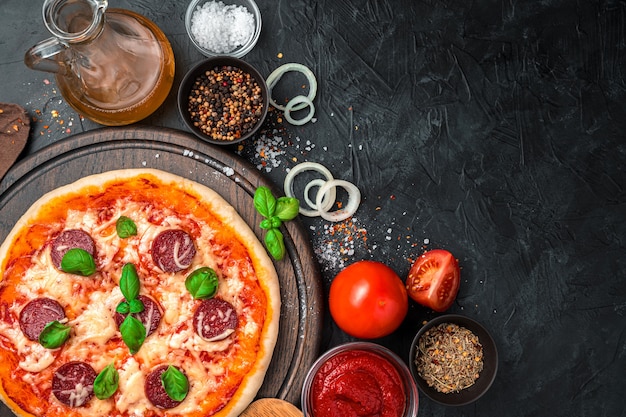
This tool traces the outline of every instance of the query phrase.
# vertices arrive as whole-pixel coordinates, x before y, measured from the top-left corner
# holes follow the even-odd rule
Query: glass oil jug
[[[154,112],[168,96],[174,78],[175,64],[171,45],[160,29],[148,19],[131,11],[120,9],[107,9],[108,0],[45,0],[43,7],[44,22],[53,37],[36,44],[25,54],[25,64],[32,69],[55,73],[57,85],[64,99],[80,114],[100,124],[111,126],[127,125],[143,119]]]

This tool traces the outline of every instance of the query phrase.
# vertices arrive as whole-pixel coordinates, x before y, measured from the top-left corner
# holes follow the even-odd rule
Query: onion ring
[[[266,82],[268,89],[268,97],[271,104],[276,108],[284,112],[286,106],[282,106],[275,102],[272,97],[272,89],[286,72],[295,71],[303,73],[306,77],[309,83],[309,92],[307,98],[312,102],[315,97],[317,90],[317,83],[314,73],[307,67],[298,63],[288,63],[279,67],[270,74],[267,79]],[[299,103],[298,105],[293,106],[291,110],[296,111],[306,108],[306,103]]]
[[[356,213],[361,199],[361,194],[359,189],[353,183],[343,180],[333,179],[328,181],[320,187],[316,196],[316,205],[319,209],[322,205],[323,198],[326,193],[335,190],[336,187],[341,187],[348,191],[349,200],[345,208],[332,212],[319,210],[320,216],[326,220],[336,222],[344,220]]]
[[[317,210],[317,204],[309,198],[309,192],[311,188],[316,186],[320,187],[327,182],[321,179],[314,179],[308,183],[305,187],[304,194],[304,198],[307,204],[313,209]],[[326,211],[330,210],[330,209],[334,203],[327,198],[326,199],[322,199],[322,203],[323,207],[322,208]]]
[[[312,162],[304,162],[297,165],[290,170],[285,179],[284,186],[284,192],[287,197],[294,197],[293,182],[295,176],[304,171],[315,171],[320,173],[326,177],[329,181],[334,179],[331,173],[327,168],[320,164]],[[300,207],[298,212],[301,214],[308,217],[313,217],[320,216],[320,210],[311,210]],[[329,194],[329,203],[331,208],[336,199],[336,188],[329,188],[328,192]],[[323,210],[327,204],[321,207]],[[317,204],[317,208],[321,205]],[[318,195],[319,197],[319,190]]]
[[[294,125],[303,125],[310,121],[313,117],[315,112],[315,108],[313,103],[308,97],[301,95],[296,96],[289,101],[285,107],[284,111],[284,115],[288,122]],[[292,118],[290,113],[294,110],[297,104],[305,104],[309,106],[310,110],[308,114],[303,118],[298,120]]]

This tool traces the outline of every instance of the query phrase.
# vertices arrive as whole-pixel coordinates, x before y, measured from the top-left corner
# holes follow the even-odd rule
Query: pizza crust
[[[130,180],[138,177],[147,178],[180,189],[197,198],[204,204],[210,206],[212,214],[219,218],[224,225],[231,227],[239,241],[246,247],[258,278],[267,296],[268,304],[257,362],[251,372],[247,374],[232,400],[221,410],[213,415],[220,417],[238,416],[252,401],[261,386],[270,363],[278,335],[281,302],[278,276],[271,260],[262,244],[248,225],[225,199],[212,189],[196,182],[170,173],[154,169],[125,169],[106,172],[85,177],[75,182],[58,188],[47,193],[34,203],[21,217],[0,247],[0,281],[3,280],[9,251],[21,231],[34,225],[41,212],[46,210],[58,200],[77,193],[95,192],[104,188],[108,184],[122,180]],[[32,414],[24,411],[9,397],[0,382],[0,396],[13,412],[20,416],[31,416]]]

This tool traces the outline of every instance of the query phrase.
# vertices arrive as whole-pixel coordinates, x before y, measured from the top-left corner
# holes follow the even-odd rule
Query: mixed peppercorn
[[[205,134],[214,140],[223,141],[230,141],[238,139],[251,131],[257,123],[262,115],[263,105],[262,91],[260,86],[250,74],[232,66],[221,66],[208,71],[197,77],[189,95],[189,103],[188,110],[193,124]]]

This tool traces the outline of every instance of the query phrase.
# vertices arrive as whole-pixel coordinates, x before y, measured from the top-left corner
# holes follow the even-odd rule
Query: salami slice
[[[19,322],[21,330],[28,339],[33,341],[37,341],[41,332],[48,323],[55,321],[60,321],[65,318],[65,313],[63,308],[56,300],[48,298],[38,298],[29,302],[21,311],[19,317]]]
[[[85,250],[93,256],[95,252],[95,245],[91,236],[85,231],[78,229],[69,229],[64,231],[53,240],[51,247],[51,256],[53,264],[59,269],[61,268],[61,262],[66,252],[71,249],[78,248]]]
[[[193,325],[196,332],[200,337],[208,341],[218,341],[224,339],[234,332],[238,324],[238,319],[236,311],[232,304],[222,299],[212,298],[211,299],[203,300],[196,309],[193,318]]]
[[[159,268],[165,272],[176,272],[188,268],[191,264],[196,253],[196,249],[192,237],[186,232],[179,229],[171,229],[160,233],[154,240],[151,249],[151,253],[153,261]]]
[[[93,395],[93,385],[97,375],[94,369],[87,363],[78,361],[73,361],[65,364],[58,368],[53,375],[52,384],[52,391],[55,397],[61,402],[71,407],[80,407],[88,402]]]
[[[172,399],[166,392],[161,379],[161,375],[167,370],[168,366],[166,365],[160,365],[151,371],[146,378],[144,388],[146,396],[151,403],[155,406],[162,409],[168,409],[173,408],[180,404],[181,402]]]
[[[146,329],[146,336],[148,336],[156,330],[162,317],[162,313],[158,303],[148,296],[140,295],[137,298],[143,302],[144,310],[139,313],[133,313],[134,317],[141,321]],[[118,329],[126,317],[126,315],[116,312],[114,316]]]

